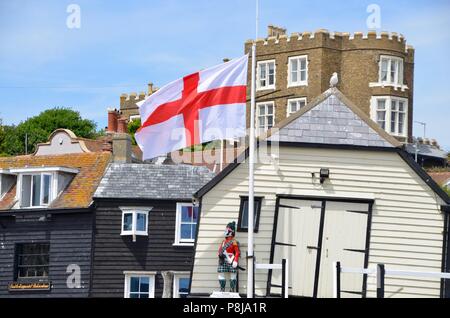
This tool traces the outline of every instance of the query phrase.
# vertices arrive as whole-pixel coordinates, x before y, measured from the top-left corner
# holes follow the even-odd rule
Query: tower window
[[[308,66],[307,55],[302,56],[290,57],[288,61],[288,87],[295,86],[300,86],[307,85],[308,75]]]
[[[388,96],[378,96],[372,97],[371,108],[371,119],[378,123],[380,127],[392,135],[403,137],[407,137],[407,99],[398,97]]]
[[[379,66],[380,67],[379,74],[379,82],[384,84],[403,85],[403,59],[398,57],[388,56],[381,56]]]
[[[275,87],[275,63],[274,59],[269,61],[261,61],[257,63],[257,88],[258,90],[269,89],[274,89]]]

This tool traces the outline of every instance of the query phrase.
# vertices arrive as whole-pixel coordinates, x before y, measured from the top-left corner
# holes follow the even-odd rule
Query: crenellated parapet
[[[306,31],[301,33],[296,32],[289,35],[285,34],[281,34],[277,36],[269,36],[266,38],[258,38],[256,41],[258,55],[271,54],[275,54],[281,52],[312,49],[315,48],[326,48],[344,51],[347,50],[364,50],[368,49],[377,50],[387,50],[411,57],[412,62],[414,55],[414,48],[406,43],[404,36],[395,32],[384,32],[378,33],[374,31],[370,31],[366,33],[360,32],[349,33],[347,32],[330,32],[324,28],[313,32]],[[245,44],[246,53],[250,50],[253,40],[247,40]]]

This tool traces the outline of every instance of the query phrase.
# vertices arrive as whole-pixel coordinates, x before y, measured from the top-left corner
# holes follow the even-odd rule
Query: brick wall
[[[306,97],[309,102],[329,88],[329,79],[335,71],[339,76],[338,89],[370,116],[370,101],[372,96],[388,95],[408,98],[408,139],[412,138],[413,105],[414,48],[406,45],[405,39],[395,33],[390,34],[383,32],[377,36],[376,32],[370,32],[366,35],[359,32],[355,33],[351,36],[347,33],[337,33],[331,34],[324,30],[320,30],[313,33],[305,32],[301,34],[295,32],[289,36],[284,34],[256,40],[257,46],[256,56],[257,61],[270,60],[274,59],[276,66],[276,85],[275,90],[268,90],[256,91],[256,102],[273,101],[276,109],[275,116],[276,123],[286,118],[287,110],[287,100],[291,98]],[[409,87],[403,91],[399,88],[387,87],[370,87],[369,83],[378,82],[380,55],[388,55],[402,58],[404,62],[404,84]],[[288,58],[300,55],[308,55],[308,86],[287,87]],[[250,96],[251,61],[249,61],[248,84],[248,96]],[[245,42],[245,53],[251,50],[252,40]],[[247,125],[249,126],[250,111],[248,104],[247,115]],[[407,141],[403,138],[397,138],[401,141]]]

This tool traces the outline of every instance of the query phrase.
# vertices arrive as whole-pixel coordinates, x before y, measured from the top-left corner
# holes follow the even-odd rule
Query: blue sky
[[[236,57],[243,54],[243,43],[254,36],[254,0],[228,0],[224,1],[204,0],[131,0],[125,1],[85,0],[0,0],[0,116],[6,124],[17,123],[53,106],[67,106],[80,111],[82,115],[97,122],[99,129],[106,125],[107,107],[118,107],[120,93],[146,91],[147,83],[151,81],[160,86],[188,73],[220,63],[223,57]],[[445,149],[450,150],[450,96],[445,78],[450,72],[450,1],[403,1],[349,0],[343,1],[261,0],[260,35],[265,37],[267,24],[281,25],[291,32],[313,31],[321,28],[341,32],[367,31],[366,20],[368,16],[366,9],[369,4],[378,4],[381,9],[381,31],[386,30],[401,33],[416,50],[414,102],[414,119],[427,123],[427,137],[436,138]],[[67,6],[74,3],[81,7],[81,29],[70,29],[66,27]],[[423,132],[422,126],[414,124],[414,134],[421,136]]]

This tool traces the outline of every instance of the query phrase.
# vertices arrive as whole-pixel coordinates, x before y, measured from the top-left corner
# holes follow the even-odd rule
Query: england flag
[[[179,149],[214,140],[230,139],[245,136],[246,130],[246,94],[248,55],[230,61],[186,76],[170,83],[163,87],[143,101],[137,103],[142,123],[135,135],[136,140],[143,153],[143,159],[151,159]]]

